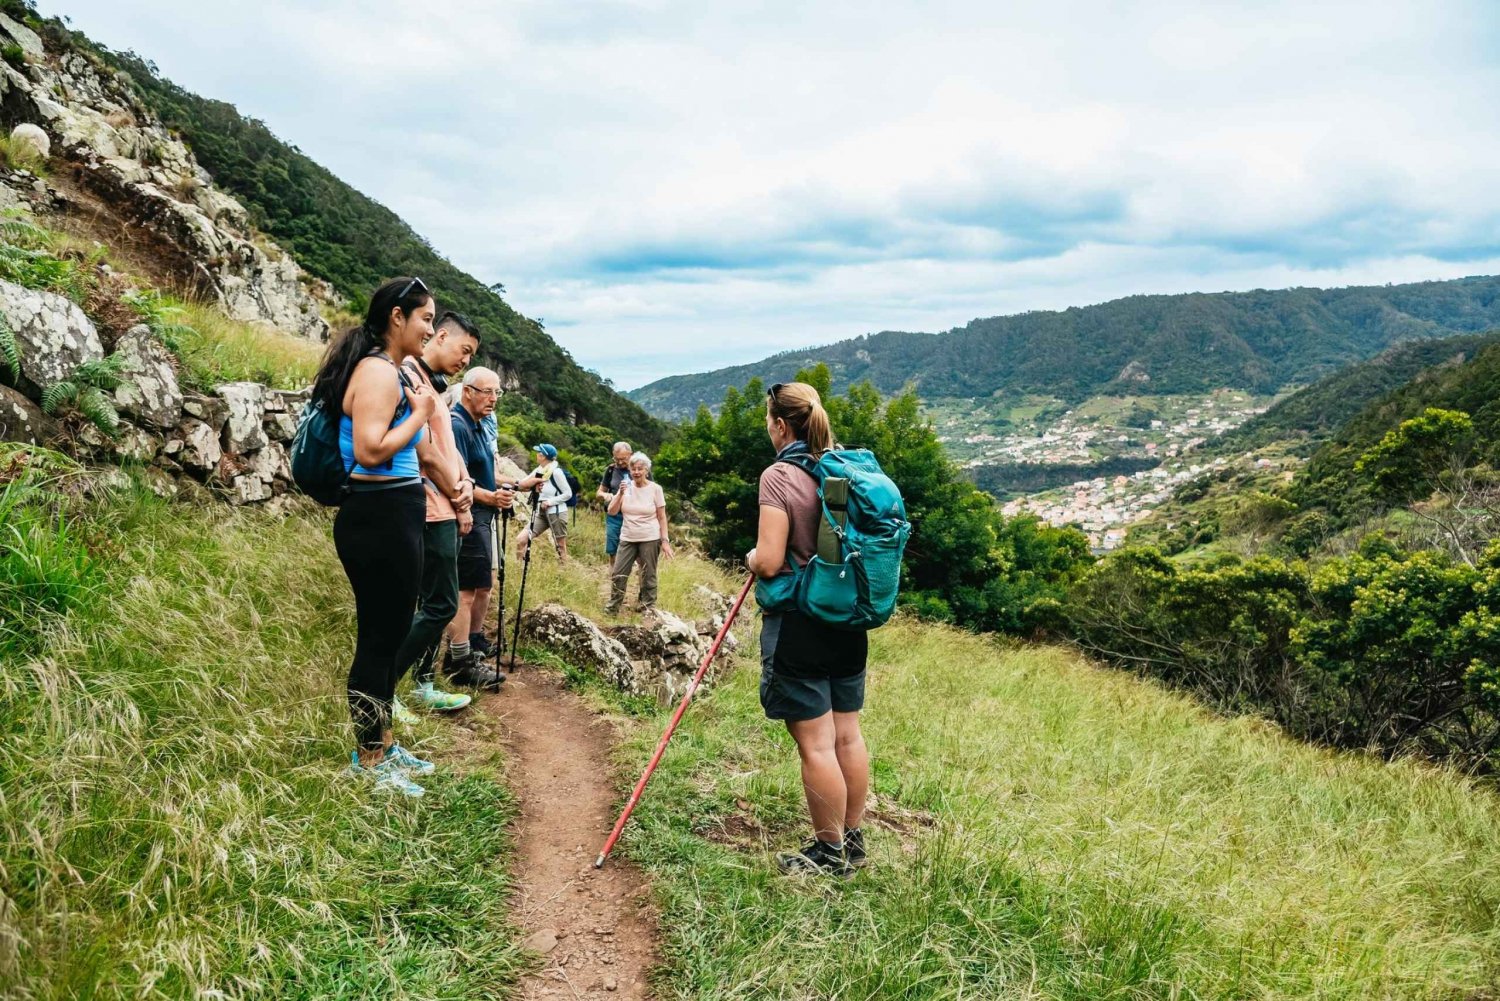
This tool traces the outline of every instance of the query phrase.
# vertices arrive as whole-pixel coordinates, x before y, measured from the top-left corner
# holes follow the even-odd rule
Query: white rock
[[[265,387],[261,383],[247,382],[222,384],[217,389],[218,395],[228,406],[228,418],[223,431],[223,446],[227,451],[242,454],[262,448],[268,441],[263,427]]]
[[[217,471],[222,455],[218,434],[206,424],[197,420],[189,419],[182,424],[180,434],[183,446],[178,457],[186,468],[204,474],[209,474]]]
[[[144,324],[129,330],[117,343],[115,355],[122,360],[121,380],[114,392],[115,401],[120,410],[152,426],[163,429],[175,427],[181,421],[183,410],[183,394],[178,383],[172,354]]]
[[[18,341],[23,380],[38,388],[45,388],[65,379],[82,363],[103,359],[103,345],[93,324],[78,306],[62,296],[48,292],[28,289],[10,282],[0,281],[0,311]]]
[[[6,15],[0,13],[0,30],[11,37],[26,55],[33,57],[41,57],[45,55],[45,48],[42,40],[38,34],[28,27]]]
[[[43,159],[50,157],[51,149],[51,140],[47,133],[39,126],[31,123],[23,123],[16,126],[11,132],[10,137],[13,145],[25,145],[30,146],[34,153]]]

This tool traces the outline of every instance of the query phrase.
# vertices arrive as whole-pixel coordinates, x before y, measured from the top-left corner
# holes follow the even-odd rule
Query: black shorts
[[[494,528],[494,512],[481,509],[476,506],[474,510],[474,524],[469,533],[461,537],[458,559],[458,581],[461,590],[470,591],[492,587],[494,580],[494,555],[493,550]]]
[[[760,689],[761,704],[768,718],[792,722],[815,719],[829,712],[856,712],[863,709],[868,648],[867,632],[834,629],[795,611],[763,616],[761,635],[762,671]]]

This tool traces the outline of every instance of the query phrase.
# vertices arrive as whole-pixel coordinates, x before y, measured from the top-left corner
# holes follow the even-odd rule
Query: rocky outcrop
[[[647,614],[639,625],[623,625],[601,628],[591,620],[559,604],[549,603],[523,613],[522,628],[526,635],[572,665],[598,675],[614,687],[631,694],[650,696],[666,704],[680,699],[708,651],[712,638],[677,616],[659,609]],[[705,685],[713,682],[718,662],[705,676]],[[716,660],[723,663],[730,655],[727,643]]]
[[[21,370],[18,377],[22,387],[37,392],[66,379],[83,363],[105,358],[104,347],[93,324],[78,306],[60,295],[26,288],[0,280],[0,315],[16,339],[19,349]]]
[[[321,314],[321,303],[339,299],[329,286],[306,276],[291,258],[254,233],[243,205],[217,188],[191,152],[135,96],[126,79],[72,51],[50,52],[35,31],[0,15],[0,43],[19,45],[28,58],[23,69],[0,62],[0,106],[10,123],[34,138],[39,131],[51,152],[68,161],[83,187],[106,202],[139,236],[151,238],[165,257],[170,257],[181,280],[213,294],[228,315],[315,339],[327,339],[328,327]]]

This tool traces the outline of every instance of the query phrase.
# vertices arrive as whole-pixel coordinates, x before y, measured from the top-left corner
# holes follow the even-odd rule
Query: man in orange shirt
[[[457,561],[460,535],[467,534],[472,526],[473,482],[457,449],[446,411],[438,411],[417,449],[426,495],[426,522],[424,530],[423,565],[419,605],[406,639],[398,651],[396,663],[400,675],[410,669],[414,672],[416,704],[434,711],[453,711],[469,705],[472,696],[444,691],[435,687],[434,661],[445,627],[457,611],[459,595]],[[477,326],[460,314],[450,311],[441,316],[419,359],[406,360],[407,376],[440,394],[446,387],[447,379],[467,367],[479,345]],[[397,701],[392,716],[398,722],[414,722],[414,717]]]

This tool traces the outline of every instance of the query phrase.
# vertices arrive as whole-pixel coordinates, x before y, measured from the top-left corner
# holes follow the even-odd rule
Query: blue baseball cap
[[[544,443],[532,446],[532,451],[540,453],[549,460],[558,458],[558,451],[553,445]]]

